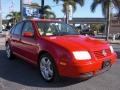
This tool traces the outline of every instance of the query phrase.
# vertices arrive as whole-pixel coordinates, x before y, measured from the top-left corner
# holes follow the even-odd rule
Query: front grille
[[[104,48],[105,54],[103,54],[103,50],[98,51],[94,51],[94,54],[97,59],[100,59],[111,55],[111,53],[110,49],[105,49]]]

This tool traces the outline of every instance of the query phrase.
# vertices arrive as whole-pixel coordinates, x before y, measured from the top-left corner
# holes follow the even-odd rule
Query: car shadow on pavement
[[[83,80],[69,79],[65,78],[61,80],[58,82],[52,83],[48,83],[43,80],[40,75],[38,69],[29,64],[18,58],[16,58],[12,60],[8,60],[5,54],[5,50],[0,50],[0,78],[10,81],[15,82],[19,84],[30,86],[39,87],[44,87],[46,88],[53,87],[57,88],[56,87],[60,88],[58,87],[64,87],[75,84],[82,82],[83,82]]]

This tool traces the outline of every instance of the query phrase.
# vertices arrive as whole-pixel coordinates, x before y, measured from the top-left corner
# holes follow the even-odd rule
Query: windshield
[[[40,35],[45,36],[55,36],[68,35],[77,35],[78,34],[73,27],[67,24],[59,22],[36,22],[37,26],[37,30],[39,31]]]

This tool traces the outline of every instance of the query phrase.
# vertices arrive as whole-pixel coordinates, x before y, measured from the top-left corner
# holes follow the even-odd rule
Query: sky
[[[102,18],[103,17],[100,4],[98,7],[97,7],[95,12],[93,13],[91,12],[90,7],[93,1],[94,0],[85,0],[85,4],[82,8],[80,5],[77,5],[77,10],[76,10],[74,14],[73,12],[73,17],[86,18],[96,18],[97,17]],[[12,10],[16,11],[20,11],[20,0],[1,0],[2,8],[2,17],[5,18],[7,14],[11,12]],[[50,5],[52,7],[52,11],[56,14],[57,17],[64,17],[64,15],[62,11],[62,2],[61,2],[57,4],[54,2],[52,1],[54,0],[45,0],[45,5]],[[39,4],[41,3],[41,0],[33,0],[31,1]]]

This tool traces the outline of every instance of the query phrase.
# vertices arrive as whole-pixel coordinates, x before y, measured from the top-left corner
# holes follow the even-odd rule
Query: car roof
[[[22,20],[24,21],[28,21],[37,22],[41,21],[39,22],[63,22],[61,20],[53,19],[31,19],[27,20]]]

